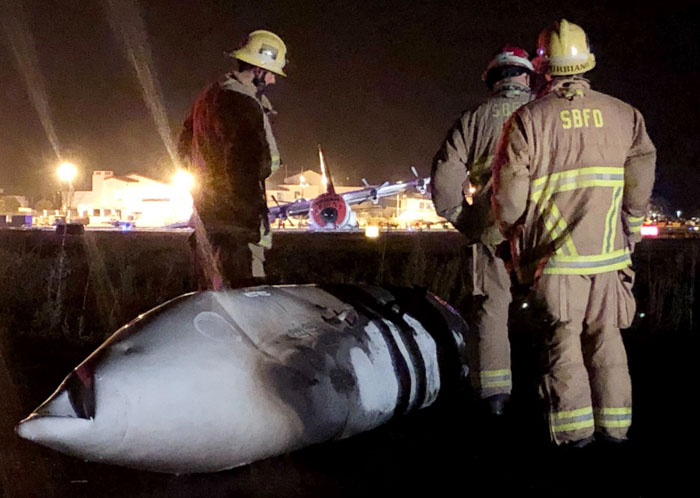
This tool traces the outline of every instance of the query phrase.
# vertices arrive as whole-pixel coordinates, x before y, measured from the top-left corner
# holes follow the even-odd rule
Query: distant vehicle
[[[66,216],[64,215],[55,215],[51,217],[52,219],[52,223],[50,223],[54,226],[67,223],[66,222]]]
[[[640,231],[642,237],[649,238],[654,238],[659,236],[659,226],[652,224],[643,224]]]
[[[393,184],[386,182],[381,185],[372,186],[363,180],[366,186],[365,188],[340,194],[336,193],[321,147],[319,145],[319,159],[326,188],[326,192],[310,200],[300,199],[290,203],[282,204],[269,208],[269,219],[271,223],[277,220],[284,221],[290,218],[308,216],[308,222],[310,230],[332,230],[353,229],[358,227],[357,219],[350,206],[368,201],[377,203],[380,198],[396,195],[408,191],[414,191],[425,194],[430,178],[419,178],[415,168],[411,168],[417,179],[409,182],[401,182]]]
[[[109,222],[109,224],[115,227],[119,228],[123,231],[133,230],[131,229],[135,228],[135,223],[132,221],[114,220]]]

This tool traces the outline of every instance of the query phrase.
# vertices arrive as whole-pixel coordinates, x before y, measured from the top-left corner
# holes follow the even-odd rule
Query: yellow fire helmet
[[[257,30],[250,33],[242,46],[238,49],[227,54],[237,59],[252,65],[262,68],[279,75],[286,76],[283,70],[286,63],[286,45],[280,37],[270,31],[262,30]]]
[[[595,67],[595,56],[591,52],[587,36],[581,27],[562,19],[541,32],[538,39],[537,57],[534,65],[541,71],[556,76],[579,74],[589,71]]]

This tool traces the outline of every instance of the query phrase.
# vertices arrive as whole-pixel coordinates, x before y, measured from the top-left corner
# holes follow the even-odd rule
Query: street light
[[[58,166],[57,173],[60,180],[70,184],[77,175],[77,167],[73,163],[67,162],[63,162]]]
[[[70,214],[73,192],[73,181],[77,175],[78,171],[77,167],[72,162],[62,162],[57,169],[57,175],[60,180],[68,184],[68,196],[66,210],[66,222],[70,222]]]
[[[173,187],[174,200],[173,213],[175,222],[185,221],[190,219],[193,209],[193,202],[192,193],[196,182],[194,177],[189,171],[182,169],[178,169],[172,177],[171,183]]]
[[[172,178],[172,185],[177,189],[182,192],[191,192],[194,186],[195,181],[193,175],[185,170],[181,169],[176,171]]]

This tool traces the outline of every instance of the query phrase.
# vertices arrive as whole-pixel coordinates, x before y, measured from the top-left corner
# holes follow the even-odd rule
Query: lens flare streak
[[[179,161],[170,128],[162,94],[153,62],[147,34],[144,22],[136,2],[132,0],[104,0],[103,5],[115,36],[121,40],[126,56],[133,66],[142,88],[144,101],[152,116],[165,147],[175,167],[179,167]]]
[[[5,40],[14,57],[15,64],[19,72],[23,75],[29,96],[37,112],[48,139],[57,157],[61,159],[61,150],[51,114],[45,80],[39,68],[39,60],[35,45],[34,40],[28,28],[20,0],[0,0],[0,23],[5,34]]]

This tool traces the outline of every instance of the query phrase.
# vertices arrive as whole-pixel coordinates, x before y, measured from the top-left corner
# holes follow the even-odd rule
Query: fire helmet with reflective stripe
[[[496,54],[491,60],[485,70],[483,76],[484,80],[489,70],[496,67],[511,66],[516,66],[525,68],[530,71],[534,70],[532,63],[530,62],[528,52],[519,47],[507,45]]]
[[[587,35],[581,27],[564,19],[556,22],[541,32],[538,39],[537,55],[535,62],[539,72],[548,73],[554,76],[572,75],[584,73],[594,68],[596,63],[594,55],[591,51]]]
[[[280,37],[270,31],[262,30],[257,30],[250,33],[240,48],[227,54],[239,60],[282,76],[286,76],[283,70],[286,63],[286,45]]]
[[[507,45],[500,50],[490,61],[482,75],[482,80],[487,83],[488,88],[492,88],[494,84],[497,80],[509,77],[509,72],[504,68],[521,68],[521,71],[510,71],[515,75],[525,72],[531,73],[535,69],[530,61],[527,51],[517,46]]]

